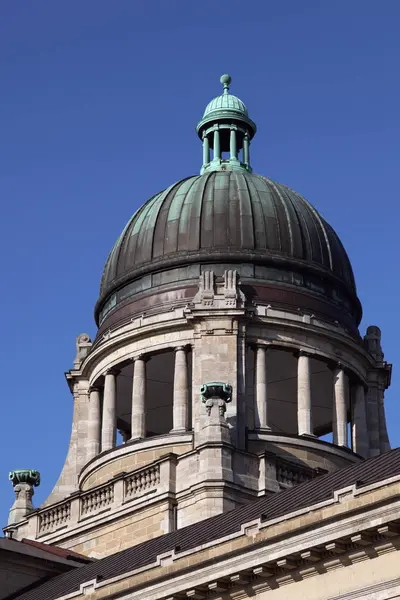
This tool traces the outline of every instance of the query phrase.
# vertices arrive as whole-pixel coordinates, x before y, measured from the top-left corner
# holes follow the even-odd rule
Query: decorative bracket
[[[200,392],[202,401],[205,405],[208,417],[211,413],[214,406],[218,407],[219,416],[223,418],[226,411],[226,404],[232,401],[232,386],[222,382],[211,382],[201,385]]]

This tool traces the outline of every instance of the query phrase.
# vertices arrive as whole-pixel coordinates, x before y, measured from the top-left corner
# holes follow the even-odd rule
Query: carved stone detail
[[[10,510],[8,522],[9,525],[16,523],[22,520],[30,513],[35,510],[32,504],[32,498],[34,494],[34,487],[37,487],[40,483],[40,472],[33,470],[15,470],[8,475],[13,485],[16,498]]]
[[[366,334],[364,337],[364,341],[366,348],[368,351],[376,361],[381,362],[384,360],[384,355],[381,344],[381,330],[376,326],[368,326]]]
[[[76,348],[77,352],[74,361],[74,369],[77,370],[79,369],[82,363],[89,353],[92,346],[91,340],[88,334],[83,333],[77,336],[76,341]]]
[[[208,416],[211,416],[212,410],[214,406],[218,407],[218,412],[220,417],[224,417],[226,410],[226,403],[231,402],[232,392],[232,386],[222,382],[210,382],[202,385],[200,389],[201,397],[202,401],[205,405]]]
[[[213,271],[206,271],[200,274],[198,291],[193,300],[192,308],[199,309],[211,309],[242,308],[245,301],[245,294],[241,291],[238,280],[238,274],[236,270],[226,270],[222,278],[216,278]]]

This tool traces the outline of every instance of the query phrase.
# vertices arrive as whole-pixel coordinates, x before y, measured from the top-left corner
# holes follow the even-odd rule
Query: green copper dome
[[[245,104],[236,96],[229,93],[230,75],[224,74],[220,79],[224,89],[222,95],[216,97],[208,103],[201,120],[198,124],[196,130],[203,143],[203,161],[201,172],[220,170],[243,170],[251,172],[249,148],[250,143],[256,132],[256,125],[250,118]],[[226,157],[229,152],[230,157]]]
[[[299,194],[286,186],[252,172],[250,161],[250,143],[257,129],[242,101],[229,93],[230,76],[224,75],[220,78],[225,91],[209,103],[197,128],[203,147],[203,159],[200,173],[177,182],[151,198],[135,212],[112,250],[104,269],[99,297],[95,311],[100,336],[108,329],[129,321],[137,315],[157,311],[166,312],[175,307],[183,307],[190,303],[197,292],[200,272],[211,269],[220,278],[225,270],[234,269],[238,273],[243,291],[249,303],[295,308],[343,324],[348,330],[356,333],[361,314],[351,264],[338,236],[317,211]]]
[[[203,118],[209,117],[211,113],[218,112],[224,110],[236,111],[245,115],[248,116],[248,112],[246,107],[242,101],[237,97],[233,95],[229,94],[223,94],[213,99],[207,106],[204,113]]]
[[[203,119],[211,115],[211,113],[218,112],[222,110],[236,111],[248,117],[248,112],[244,103],[236,96],[229,93],[229,86],[231,79],[229,75],[223,75],[220,82],[224,84],[224,91],[222,95],[218,96],[211,100],[207,106],[203,115]]]

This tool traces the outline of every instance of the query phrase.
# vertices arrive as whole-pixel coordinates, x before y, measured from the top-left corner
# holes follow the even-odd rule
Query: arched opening
[[[173,429],[173,401],[174,385],[175,355],[174,350],[170,349],[153,355],[146,362],[145,420],[146,426],[146,437],[168,434]],[[132,393],[134,369],[134,365],[131,360],[121,368],[117,378],[117,401],[116,405],[117,415],[117,445],[128,441],[131,437]],[[191,408],[192,366],[191,353],[187,352],[188,376],[188,391],[189,395],[188,404],[189,419],[188,428],[191,429]]]
[[[268,348],[266,355],[267,391],[267,423],[273,433],[279,433],[291,435],[298,435],[298,359],[294,351],[276,348]],[[311,397],[312,432],[315,436],[328,441],[332,441],[334,394],[334,379],[332,369],[324,359],[309,358]],[[257,376],[255,366],[255,349],[248,351],[246,380],[247,398],[247,426],[249,430],[255,429],[256,397],[256,388]],[[350,409],[349,398],[347,398],[347,414],[350,415]]]

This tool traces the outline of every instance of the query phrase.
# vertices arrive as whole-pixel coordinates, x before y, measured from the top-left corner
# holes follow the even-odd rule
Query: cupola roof
[[[175,288],[179,279],[185,279],[188,266],[195,265],[202,269],[207,264],[236,265],[245,273],[251,273],[249,280],[268,281],[268,285],[301,287],[335,305],[337,311],[347,310],[350,320],[357,325],[361,317],[361,307],[356,295],[356,288],[351,264],[339,237],[312,205],[292,189],[269,178],[253,173],[250,164],[250,141],[256,130],[242,101],[229,93],[230,76],[225,75],[220,78],[224,88],[223,94],[215,98],[209,103],[197,128],[203,143],[203,161],[200,175],[192,176],[175,183],[153,197],[137,210],[128,223],[111,252],[104,269],[99,299],[96,308],[96,321],[101,323],[106,313],[146,287],[147,292],[158,282],[174,281]]]

